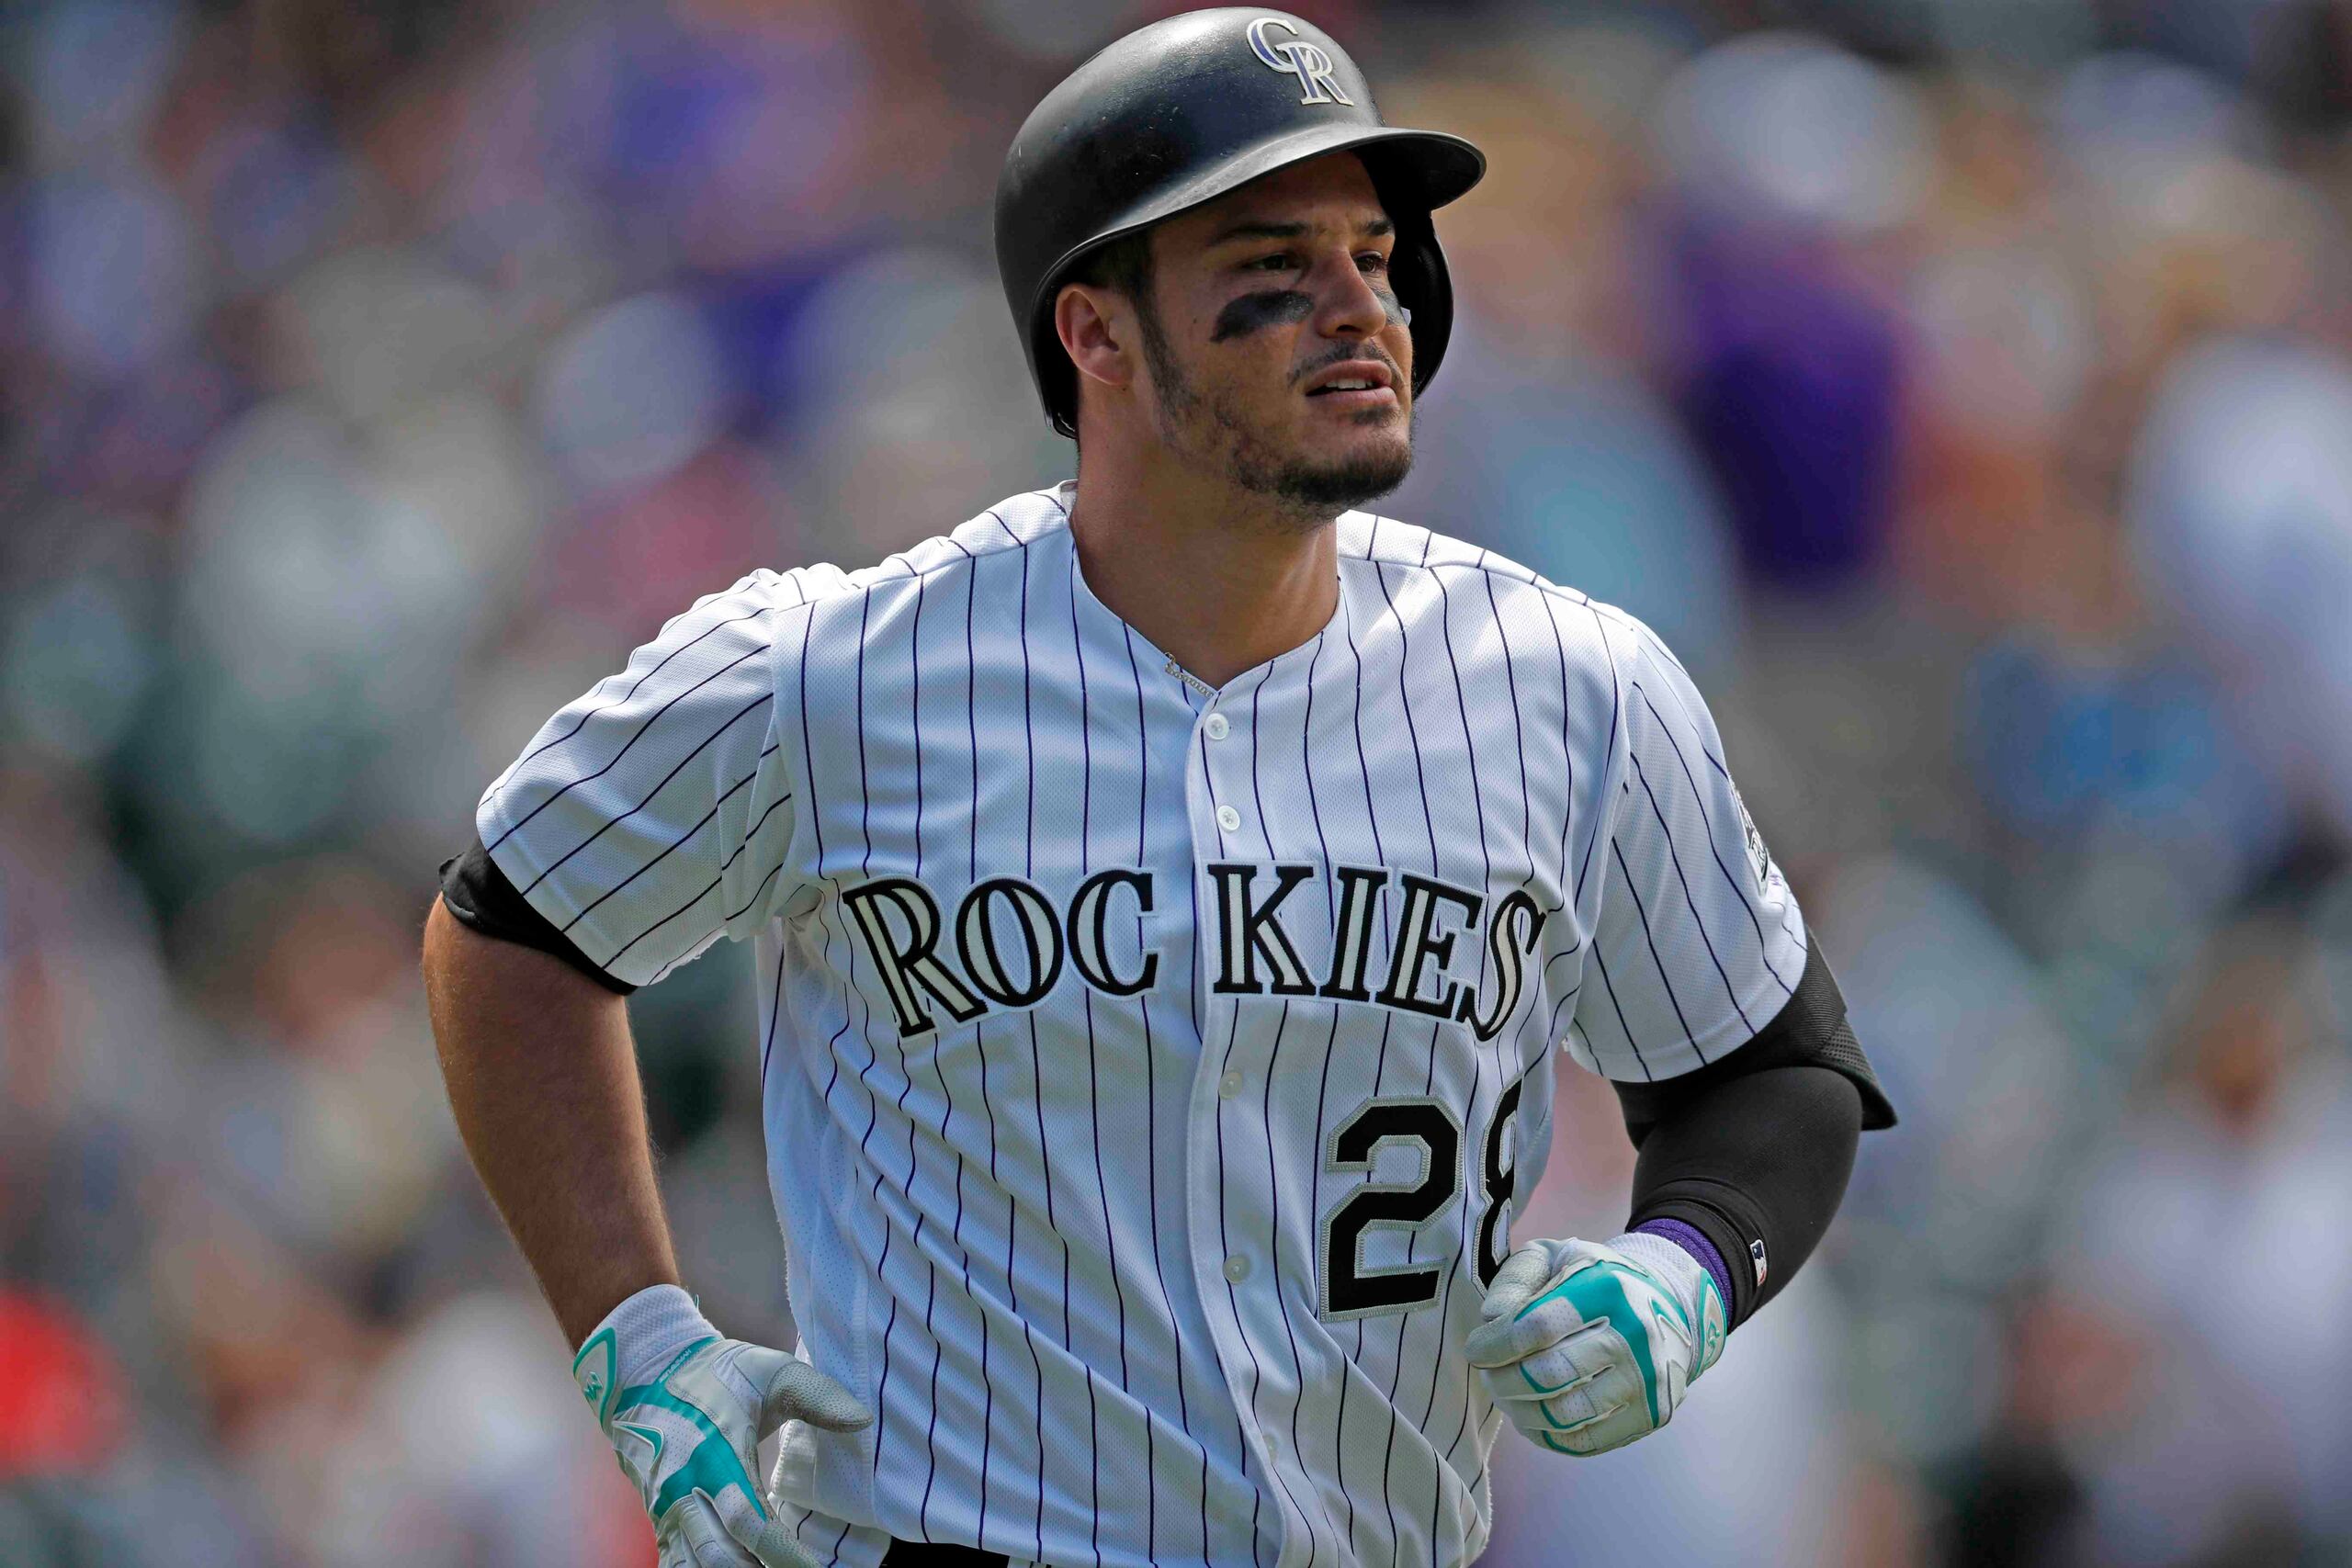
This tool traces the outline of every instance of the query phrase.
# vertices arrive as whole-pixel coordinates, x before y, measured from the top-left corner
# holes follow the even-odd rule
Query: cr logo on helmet
[[[1336,64],[1329,54],[1313,42],[1297,39],[1297,28],[1281,17],[1261,17],[1250,24],[1246,34],[1254,52],[1270,69],[1296,74],[1305,91],[1301,104],[1353,104],[1335,80]],[[1275,43],[1269,35],[1274,28],[1293,36],[1290,40]]]

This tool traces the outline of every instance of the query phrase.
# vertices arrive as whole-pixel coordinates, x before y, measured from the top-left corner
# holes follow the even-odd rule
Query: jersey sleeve
[[[761,929],[796,891],[785,869],[794,829],[791,756],[777,719],[779,626],[807,596],[799,576],[762,571],[697,603],[630,656],[628,666],[555,714],[481,799],[475,821],[484,849],[523,897],[595,964],[626,985],[648,985],[724,935],[740,939]]]
[[[1566,1047],[1585,1065],[1614,1079],[1640,1082],[1673,1077],[1720,1058],[1761,1032],[1792,998],[1804,974],[1809,944],[1796,900],[1739,797],[1710,710],[1678,661],[1646,628],[1631,622],[1623,636],[1611,636],[1625,740],[1608,789],[1612,823],[1600,850],[1600,893]]]

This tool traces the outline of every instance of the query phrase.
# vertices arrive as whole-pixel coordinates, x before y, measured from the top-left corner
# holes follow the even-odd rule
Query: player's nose
[[[1352,254],[1340,256],[1324,271],[1328,279],[1317,293],[1316,330],[1324,337],[1350,339],[1373,336],[1389,322],[1389,303],[1358,265]]]

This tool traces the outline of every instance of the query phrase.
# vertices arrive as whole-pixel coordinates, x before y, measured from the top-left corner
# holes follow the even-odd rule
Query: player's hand
[[[574,1377],[643,1501],[655,1528],[661,1568],[817,1568],[817,1563],[769,1512],[766,1498],[753,1478],[758,1443],[787,1421],[800,1420],[833,1431],[856,1430],[872,1419],[865,1406],[835,1381],[783,1351],[722,1337],[678,1286],[653,1286],[622,1302],[581,1348],[573,1363]]]
[[[1529,1438],[1554,1451],[1583,1456],[1616,1449],[1666,1425],[1690,1383],[1719,1358],[1726,1337],[1726,1311],[1715,1281],[1697,1261],[1664,1238],[1638,1235],[1604,1245],[1575,1239],[1536,1242],[1511,1254],[1484,1298],[1485,1323],[1469,1336],[1465,1349],[1493,1398]]]

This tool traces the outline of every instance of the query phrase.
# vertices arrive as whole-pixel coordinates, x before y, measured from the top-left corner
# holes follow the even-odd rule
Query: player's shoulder
[[[1067,485],[1022,493],[1001,501],[951,529],[865,566],[846,570],[831,564],[811,565],[786,573],[760,573],[812,601],[863,597],[890,601],[944,575],[957,572],[994,556],[1024,549],[1068,531]]]
[[[1014,495],[994,503],[944,535],[935,536],[848,576],[853,589],[883,592],[969,567],[992,557],[1023,550],[1067,536],[1069,513],[1069,488],[1067,484]]]
[[[1448,585],[1471,584],[1507,619],[1555,628],[1569,658],[1606,666],[1621,660],[1661,660],[1679,671],[1681,666],[1657,633],[1632,613],[1546,577],[1510,557],[1443,533],[1385,515],[1350,511],[1340,518],[1338,538],[1341,559],[1372,563],[1400,584],[1417,573]]]
[[[1509,581],[1522,582],[1536,581],[1534,572],[1495,553],[1442,533],[1392,516],[1351,510],[1340,514],[1335,530],[1341,560],[1356,560],[1420,571],[1457,570],[1488,572]]]
[[[1059,487],[1008,497],[953,528],[865,566],[849,568],[821,561],[781,571],[764,569],[753,572],[724,592],[697,603],[696,612],[721,601],[787,612],[805,608],[809,623],[831,622],[843,611],[872,626],[888,624],[927,588],[937,586],[939,581],[1000,555],[1026,548],[1068,530],[1067,496]],[[822,637],[825,647],[843,646],[840,635]]]
[[[1476,544],[1391,516],[1353,511],[1340,514],[1336,530],[1341,560],[1372,563],[1394,581],[1419,573],[1449,585],[1486,580],[1481,590],[1490,589],[1499,599],[1533,604],[1548,599],[1582,615],[1594,607],[1607,615],[1616,614],[1573,588],[1553,582],[1522,563]]]

